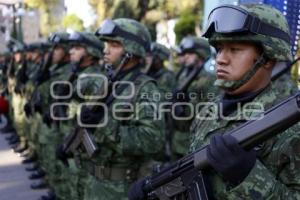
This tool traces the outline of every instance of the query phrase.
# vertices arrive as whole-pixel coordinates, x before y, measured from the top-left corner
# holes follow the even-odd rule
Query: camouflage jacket
[[[108,108],[107,119],[108,117],[106,128],[98,128],[95,132],[95,140],[101,147],[102,151],[95,159],[96,163],[104,165],[110,164],[122,167],[127,167],[131,168],[133,166],[139,167],[139,164],[152,155],[162,152],[163,147],[164,135],[164,118],[155,119],[155,117],[158,112],[155,108],[160,102],[150,94],[159,93],[159,91],[154,80],[146,76],[141,74],[134,81],[132,87],[127,87],[122,91],[120,96],[127,96],[132,95],[131,98],[124,99],[122,98],[116,98]],[[120,120],[116,118],[116,116],[123,117],[128,117],[117,114],[112,108],[124,109],[128,108],[128,104],[133,105],[134,109],[133,117],[127,120]],[[134,72],[130,72],[121,79],[123,81],[128,81]],[[119,104],[121,106],[115,106]]]
[[[155,73],[150,73],[149,76],[150,76],[157,81],[159,89],[164,93],[171,92],[175,89],[176,83],[176,81],[174,73],[165,68],[162,68],[157,71],[153,72]]]
[[[300,199],[300,194],[299,190],[300,182],[300,164],[299,160],[300,156],[300,152],[299,147],[300,143],[299,124],[297,124],[280,134],[268,140],[261,145],[258,151],[258,157],[255,165],[245,179],[238,185],[233,187],[222,179],[221,177],[211,170],[209,174],[209,178],[213,193],[216,199],[290,199]],[[236,111],[228,116],[232,119],[224,119],[200,120],[200,116],[203,117],[207,116],[211,111],[211,107],[207,106],[202,109],[191,127],[192,137],[190,151],[195,151],[196,149],[209,142],[210,136],[216,133],[226,133],[246,121],[243,112],[238,112]],[[278,93],[271,90],[270,85],[251,102],[260,103],[264,106],[265,110],[273,106],[276,101]],[[255,116],[255,112],[251,112],[247,114],[247,117]]]
[[[200,71],[198,75],[189,87],[187,92],[190,103],[192,103],[194,109],[192,115],[195,116],[195,112],[196,113],[201,109],[197,110],[196,109],[197,108],[201,108],[202,106],[199,107],[195,106],[199,103],[204,102],[208,102],[212,101],[217,97],[219,93],[219,89],[215,86],[214,85],[215,78],[214,75],[206,71],[204,67],[200,70]],[[181,132],[188,133],[191,123],[194,118],[193,116],[192,120],[177,121],[176,124],[176,130],[180,131]],[[189,72],[187,68],[180,74],[178,81],[178,86],[183,82],[184,82],[189,75]],[[189,116],[191,115],[190,110],[186,109],[185,108],[183,116]]]
[[[291,74],[285,73],[282,75],[274,81],[272,82],[272,86],[274,90],[278,92],[278,97],[277,101],[281,101],[282,100],[288,96],[289,96],[296,93],[298,91],[298,87],[297,86],[293,81],[290,75]]]

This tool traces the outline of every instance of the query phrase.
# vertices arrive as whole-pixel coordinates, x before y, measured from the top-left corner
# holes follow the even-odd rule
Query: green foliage
[[[54,19],[54,17],[51,13],[51,11],[56,4],[62,0],[24,0],[25,6],[31,9],[38,9],[40,14],[40,31],[42,35],[46,37],[48,36],[50,32],[56,31],[59,26],[61,22]]]
[[[67,29],[68,28],[69,28],[75,31],[83,31],[84,29],[83,25],[83,21],[76,15],[74,14],[70,14],[72,15],[66,15],[63,20],[63,27]]]
[[[194,35],[196,34],[195,29],[197,22],[199,21],[197,16],[194,15],[186,12],[184,13],[183,13],[176,23],[174,30],[176,35],[176,42],[179,43],[182,38],[188,35]]]
[[[112,18],[123,18],[121,17],[130,18],[134,18],[134,17],[136,14],[133,9],[131,4],[127,1],[119,0],[120,1],[115,1],[115,3],[112,9]]]
[[[44,0],[24,0],[24,3],[30,8],[39,8],[44,5]]]

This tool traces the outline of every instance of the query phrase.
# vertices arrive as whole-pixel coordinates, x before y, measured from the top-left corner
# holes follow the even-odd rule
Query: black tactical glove
[[[56,157],[57,159],[62,161],[65,166],[67,167],[69,166],[68,162],[68,158],[70,158],[73,156],[66,154],[63,150],[63,144],[59,144],[56,148]]]
[[[99,123],[103,116],[104,112],[104,110],[102,106],[98,106],[97,109],[97,111],[95,111],[85,106],[82,106],[80,116],[81,121],[83,124],[96,125]]]
[[[223,135],[217,134],[212,136],[210,140],[210,144],[207,149],[207,156],[209,163],[214,169],[216,171],[221,174],[222,177],[233,185],[237,185],[241,183],[248,175],[255,164],[256,160],[256,154],[254,150],[248,151],[245,150],[239,145],[237,140],[233,136],[229,135]]]
[[[32,115],[32,111],[30,103],[26,103],[24,106],[24,110],[26,117],[28,117]]]
[[[148,177],[144,178],[138,180],[131,185],[128,191],[128,199],[131,200],[144,200],[146,198],[146,194],[144,193],[142,189],[146,182]]]

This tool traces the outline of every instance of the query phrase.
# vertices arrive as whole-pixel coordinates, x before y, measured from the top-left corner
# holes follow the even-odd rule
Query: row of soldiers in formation
[[[26,158],[23,163],[32,163],[25,168],[32,172],[29,179],[39,179],[30,186],[34,189],[49,187],[49,193],[40,199],[53,199],[106,200],[127,199],[128,189],[130,199],[144,199],[142,188],[145,181],[144,177],[160,170],[161,166],[182,156],[208,142],[208,135],[218,132],[222,133],[244,122],[240,115],[236,113],[237,103],[258,102],[268,108],[296,91],[297,87],[291,80],[288,73],[283,73],[270,84],[271,75],[279,61],[291,61],[290,45],[281,38],[270,39],[264,33],[258,37],[259,33],[246,35],[239,35],[238,29],[224,35],[221,30],[210,28],[204,33],[208,39],[190,36],[183,38],[177,50],[177,59],[179,68],[176,74],[164,66],[170,56],[170,50],[161,44],[151,42],[150,34],[145,26],[133,19],[122,18],[113,20],[105,20],[95,34],[83,32],[65,33],[55,33],[45,43],[34,43],[14,49],[12,53],[1,55],[1,94],[9,99],[10,105],[7,117],[13,127],[7,126],[1,132],[15,132],[7,138],[16,151]],[[242,151],[235,147],[239,160],[229,154],[223,154],[229,149],[221,148],[219,142],[236,144],[234,139],[220,136],[210,137],[215,146],[211,147],[211,164],[216,172],[211,172],[211,180],[215,196],[219,199],[246,199],[254,195],[264,198],[272,196],[274,191],[282,197],[291,198],[300,196],[296,191],[299,184],[299,159],[287,164],[298,168],[282,172],[274,156],[282,155],[280,151],[289,147],[288,158],[299,158],[300,152],[295,144],[299,144],[299,134],[290,135],[294,130],[282,135],[285,140],[278,137],[260,149],[260,161],[256,161],[253,152]],[[246,10],[249,14],[266,16],[265,23],[275,23],[273,13],[279,16],[276,28],[288,32],[285,18],[276,9],[263,5],[252,5],[235,8]],[[200,120],[195,114],[208,114],[210,107],[198,102],[222,103],[221,111],[224,116],[234,116],[223,120],[219,115],[213,120]],[[207,62],[212,60],[210,42],[217,49],[215,72]],[[216,159],[220,157],[226,161],[226,155],[233,164],[226,168]],[[169,113],[158,109],[162,103],[168,103]],[[129,185],[140,178],[130,190]],[[271,184],[262,186],[263,181]],[[260,177],[255,174],[264,175],[269,177]],[[220,88],[226,92],[221,93]]]
[[[163,66],[169,61],[171,51],[163,45],[152,42],[148,50],[142,45],[138,46],[124,36],[118,43],[124,44],[125,51],[115,59],[104,57],[104,54],[109,54],[115,57],[114,52],[105,53],[110,49],[104,50],[104,44],[96,35],[85,32],[75,32],[71,34],[63,33],[56,33],[51,35],[47,42],[39,42],[26,45],[15,44],[11,53],[1,55],[1,93],[8,98],[10,103],[9,118],[16,132],[8,138],[15,151],[26,158],[23,163],[33,163],[26,168],[33,172],[29,179],[41,179],[30,186],[34,189],[49,187],[52,189],[47,197],[43,195],[42,199],[52,198],[65,199],[83,199],[85,189],[90,175],[107,179],[126,180],[133,180],[140,176],[147,175],[152,169],[152,165],[167,159],[178,158],[187,153],[189,137],[188,130],[191,120],[179,123],[172,129],[174,135],[168,148],[175,147],[166,156],[166,127],[164,117],[154,122],[155,110],[141,110],[139,116],[135,123],[140,123],[140,131],[130,130],[131,123],[125,124],[112,119],[101,129],[105,129],[109,137],[116,137],[120,124],[128,128],[128,133],[125,129],[121,134],[129,134],[124,139],[124,145],[129,142],[139,146],[140,150],[134,150],[123,158],[119,155],[109,155],[111,150],[99,153],[106,159],[97,158],[100,162],[95,166],[81,166],[79,157],[73,158],[67,158],[68,168],[58,158],[59,145],[63,143],[65,137],[72,132],[78,118],[74,112],[82,103],[91,102],[90,97],[101,94],[102,78],[94,75],[103,75],[110,79],[110,64],[117,67],[126,52],[136,59],[133,65],[129,59],[130,66],[128,70],[122,69],[115,80],[129,80],[133,82],[135,90],[132,104],[145,101],[158,103],[173,100],[166,97],[168,93],[173,93],[180,83],[185,82],[190,74],[197,74],[190,82],[188,89],[194,94],[193,102],[208,100],[207,94],[215,95],[217,90],[213,87],[214,76],[213,71],[207,67],[204,69],[203,65],[211,56],[210,47],[206,39],[190,36],[184,38],[176,50],[181,70],[176,74]],[[143,40],[148,39],[148,33],[145,27],[130,19],[118,19],[117,22],[135,34],[143,34]],[[96,122],[88,116],[90,112],[87,106],[80,111],[88,114],[81,114],[82,122],[89,124]],[[177,91],[179,97],[176,101],[186,101],[186,91]],[[103,168],[103,175],[87,169],[93,167]],[[127,28],[129,22],[137,24],[133,29]],[[107,145],[113,145],[117,138],[111,138]],[[155,155],[145,159],[143,152]],[[2,131],[7,132],[11,131],[11,127],[7,127]],[[144,132],[145,136],[139,136],[139,131]],[[135,131],[134,135],[130,136],[130,131]],[[184,117],[184,112],[177,114]],[[94,118],[101,118],[97,113]],[[139,100],[139,96],[147,96]],[[115,101],[122,101],[116,97]],[[119,193],[124,196],[124,191]],[[51,107],[56,103],[57,107]],[[78,95],[83,93],[84,97]],[[71,83],[72,87],[66,83]],[[130,144],[127,148],[131,149]]]

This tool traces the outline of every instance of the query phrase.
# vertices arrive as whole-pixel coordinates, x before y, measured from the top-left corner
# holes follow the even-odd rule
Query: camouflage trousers
[[[14,93],[12,93],[11,104],[13,108],[13,120],[14,126],[20,138],[21,143],[25,143],[29,136],[28,135],[28,122],[26,119],[25,113],[24,110],[24,106],[26,102],[25,97],[24,99],[21,95]]]
[[[92,177],[89,184],[85,186],[85,193],[84,200],[128,200],[127,195],[129,186],[128,182],[124,181],[116,181],[104,180],[100,180],[94,177]]]

